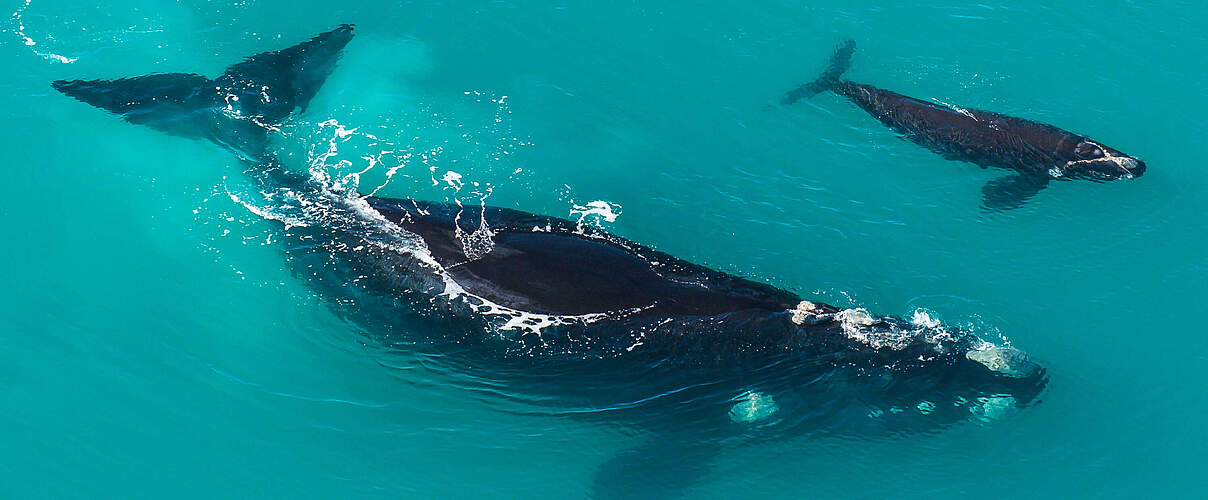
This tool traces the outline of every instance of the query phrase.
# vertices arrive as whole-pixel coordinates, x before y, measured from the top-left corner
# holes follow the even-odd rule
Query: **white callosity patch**
[[[878,319],[862,308],[849,308],[830,313],[814,302],[802,301],[793,309],[788,311],[792,322],[799,325],[831,320],[839,324],[843,334],[849,338],[877,349],[902,349],[917,341],[922,341],[935,346],[937,350],[947,341],[953,340],[957,334],[944,327],[942,322],[924,309],[917,309],[912,313],[908,324]],[[1029,360],[1026,354],[1010,346],[1001,346],[975,338],[977,346],[965,354],[968,359],[981,363],[991,370],[1012,377],[1029,377],[1040,367]]]
[[[1009,346],[1000,346],[987,342],[983,342],[974,349],[966,353],[967,358],[982,364],[992,371],[1011,377],[1021,378],[1030,376],[1037,370],[1037,366],[1029,360],[1026,354],[1019,350]]]
[[[809,301],[801,301],[794,309],[789,311],[791,315],[790,320],[794,323],[800,325],[817,320],[829,318],[831,316],[816,304]]]
[[[903,330],[895,325],[885,325],[888,327],[872,328],[880,323],[863,308],[842,309],[833,316],[840,325],[843,332],[847,337],[878,349],[882,348],[901,349],[908,345],[915,336],[916,331]]]
[[[835,314],[835,318],[846,328],[855,328],[874,325],[877,321],[868,313],[866,309],[859,308],[853,309],[844,309]]]
[[[1067,169],[1075,165],[1082,164],[1090,164],[1100,161],[1108,161],[1113,163],[1126,173],[1120,177],[1127,178],[1133,178],[1132,172],[1138,165],[1136,160],[1127,156],[1116,156],[1111,153],[1109,149],[1093,141],[1087,140],[1084,142],[1097,148],[1103,156],[1096,158],[1084,160],[1075,160],[1067,162],[1066,167]]]
[[[840,325],[842,331],[847,337],[877,349],[890,349],[897,350],[904,349],[916,340],[921,340],[939,347],[941,341],[951,337],[950,333],[923,311],[917,311],[909,327],[905,328],[896,323],[879,320],[862,308],[850,308],[841,310],[834,314],[834,318]]]
[[[736,423],[753,423],[765,420],[775,414],[780,409],[772,396],[761,392],[749,391],[735,398],[735,403],[729,412],[730,419]]]

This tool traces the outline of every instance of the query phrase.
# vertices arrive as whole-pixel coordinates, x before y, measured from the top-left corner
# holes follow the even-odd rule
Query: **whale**
[[[253,212],[277,223],[279,248],[296,276],[377,344],[396,350],[420,350],[443,369],[464,375],[473,394],[507,394],[508,404],[522,404],[533,412],[623,429],[633,440],[602,460],[588,488],[592,498],[669,498],[684,495],[708,473],[714,457],[728,448],[767,441],[837,437],[888,439],[927,435],[958,424],[987,424],[1038,403],[1048,381],[1045,367],[1018,348],[985,339],[978,331],[945,325],[919,310],[907,317],[873,314],[863,307],[833,305],[817,297],[699,265],[579,221],[503,207],[361,194],[351,187],[288,165],[271,145],[287,121],[303,114],[353,37],[353,26],[344,25],[294,46],[248,57],[215,78],[178,72],[129,78],[54,81],[52,86],[65,95],[107,111],[132,124],[218,145],[236,154],[244,177],[266,195]]]
[[[935,152],[948,159],[1012,171],[1010,175],[990,181],[982,189],[982,209],[997,211],[1018,208],[1055,180],[1083,179],[1098,182],[1135,178],[1145,174],[1146,164],[1140,160],[1086,136],[1034,121],[991,112],[925,101],[869,85],[841,79],[855,50],[855,41],[848,40],[838,47],[820,76],[787,92],[780,101],[786,106],[828,91],[844,97],[906,139]]]

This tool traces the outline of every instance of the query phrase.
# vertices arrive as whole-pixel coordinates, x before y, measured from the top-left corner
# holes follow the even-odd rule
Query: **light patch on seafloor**
[[[977,403],[970,406],[969,410],[978,420],[988,423],[994,421],[999,420],[1008,415],[1016,408],[1016,399],[1012,396],[1005,395],[1001,396],[990,396],[977,398]]]
[[[730,419],[736,423],[751,423],[766,420],[780,409],[771,395],[754,391],[749,391],[737,397],[737,401],[729,412]]]

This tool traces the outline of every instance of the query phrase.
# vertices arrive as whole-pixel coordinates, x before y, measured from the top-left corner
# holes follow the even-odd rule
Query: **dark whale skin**
[[[992,112],[940,105],[869,85],[840,79],[848,67],[856,45],[849,40],[837,49],[828,66],[819,78],[787,93],[781,102],[786,105],[829,90],[846,98],[904,138],[935,152],[950,160],[965,161],[981,166],[1011,170],[1017,174],[991,181],[983,188],[983,208],[994,210],[1018,208],[1054,180],[1084,179],[1098,182],[1139,177],[1146,172],[1145,162],[1084,136],[1042,123]]]

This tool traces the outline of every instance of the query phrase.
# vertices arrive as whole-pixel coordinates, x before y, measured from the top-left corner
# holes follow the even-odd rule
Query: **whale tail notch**
[[[178,136],[209,139],[242,155],[256,159],[265,157],[268,131],[275,130],[294,109],[304,110],[332,71],[344,46],[351,40],[353,27],[345,24],[335,29],[318,35],[310,40],[282,50],[257,54],[229,67],[221,76],[211,79],[197,74],[167,73],[109,80],[58,80],[51,84],[54,89],[83,102],[114,113],[131,123],[145,125]]]
[[[786,93],[780,102],[784,105],[789,105],[801,99],[808,99],[819,93],[832,89],[838,82],[843,73],[849,68],[851,56],[854,52],[856,44],[853,40],[847,40],[836,49],[823,73],[815,80],[804,84]]]

